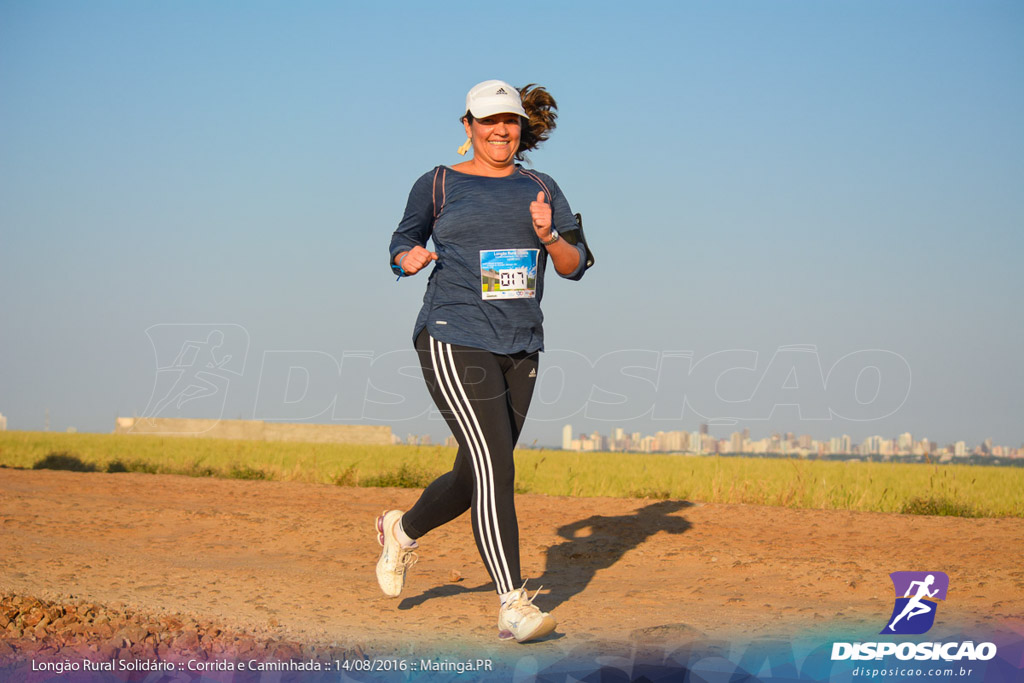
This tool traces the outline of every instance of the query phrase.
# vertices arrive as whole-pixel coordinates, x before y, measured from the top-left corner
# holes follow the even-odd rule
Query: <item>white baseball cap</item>
[[[469,91],[466,98],[466,111],[470,112],[474,118],[484,118],[501,113],[511,113],[528,118],[522,104],[519,92],[514,86],[499,80],[490,80],[478,84]]]

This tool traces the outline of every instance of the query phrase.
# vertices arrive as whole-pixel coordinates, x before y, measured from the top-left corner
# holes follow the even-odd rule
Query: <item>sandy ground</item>
[[[148,615],[182,615],[262,637],[365,651],[463,650],[479,654],[519,647],[538,653],[695,639],[794,638],[813,633],[854,633],[867,640],[880,631],[894,604],[890,571],[936,570],[948,573],[951,586],[936,623],[947,629],[1009,629],[1024,634],[1024,520],[943,518],[631,499],[580,499],[527,495],[517,497],[524,573],[533,588],[544,587],[536,603],[559,619],[558,630],[545,641],[527,646],[496,639],[497,598],[474,545],[467,515],[421,539],[420,559],[399,599],[383,598],[375,582],[375,518],[383,509],[410,507],[419,491],[165,476],[0,469],[0,593],[65,604],[83,601]],[[11,644],[13,623],[0,636]],[[34,635],[26,631],[9,652]]]

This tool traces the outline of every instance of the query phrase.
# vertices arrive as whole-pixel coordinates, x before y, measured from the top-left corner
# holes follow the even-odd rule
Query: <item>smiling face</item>
[[[520,144],[522,119],[515,113],[500,113],[485,118],[463,119],[467,136],[471,139],[474,152],[473,160],[479,171],[491,175],[508,175],[514,168],[515,156]]]

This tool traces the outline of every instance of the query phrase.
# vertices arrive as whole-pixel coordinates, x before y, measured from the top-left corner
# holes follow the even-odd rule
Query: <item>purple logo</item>
[[[949,576],[943,572],[933,571],[927,572],[901,571],[890,574],[895,590],[895,602],[892,615],[881,634],[892,634],[913,635],[925,633],[933,627],[937,608],[937,601],[946,599],[949,582]]]

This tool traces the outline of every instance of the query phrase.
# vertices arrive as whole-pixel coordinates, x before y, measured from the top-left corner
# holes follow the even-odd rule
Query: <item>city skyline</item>
[[[972,455],[1013,458],[1024,458],[1024,442],[1018,447],[993,444],[991,437],[972,447],[964,439],[943,445],[924,437],[916,440],[910,432],[903,432],[893,439],[874,434],[857,443],[847,434],[818,440],[805,433],[797,436],[795,432],[775,433],[759,439],[752,439],[749,429],[731,433],[728,438],[720,438],[710,434],[710,426],[704,423],[696,431],[660,431],[653,435],[642,435],[639,431],[627,435],[624,429],[617,428],[608,436],[595,432],[574,434],[571,424],[566,424],[562,431],[562,449],[576,451],[621,451],[711,454],[718,453],[824,455],[938,456],[965,457]]]
[[[516,447],[547,448],[585,452],[607,452],[624,451],[648,453],[681,453],[705,455],[716,454],[824,456],[832,455],[898,457],[905,456],[928,456],[947,460],[975,456],[1015,459],[1024,458],[1024,443],[1017,447],[993,443],[991,437],[974,446],[963,440],[944,444],[922,437],[916,440],[909,431],[892,438],[877,435],[869,436],[858,443],[848,434],[818,440],[806,434],[798,435],[794,432],[776,433],[753,440],[749,429],[731,433],[728,438],[720,438],[710,433],[711,425],[703,424],[695,431],[660,431],[653,435],[645,435],[640,432],[627,433],[621,428],[616,428],[607,436],[595,431],[589,434],[573,432],[571,423],[562,427],[562,444],[519,443]],[[438,445],[457,447],[456,439],[451,435],[436,441],[431,434],[407,433],[404,437],[392,431],[392,443],[420,446]],[[702,444],[699,449],[692,447],[699,440]]]

